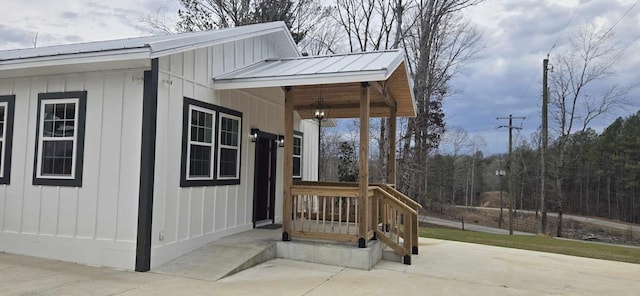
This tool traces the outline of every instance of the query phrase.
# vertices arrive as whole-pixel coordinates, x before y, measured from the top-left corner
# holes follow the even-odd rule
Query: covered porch
[[[417,254],[419,204],[395,189],[396,175],[396,117],[414,117],[416,112],[403,52],[399,51],[384,51],[328,56],[268,60],[214,79],[216,89],[234,89],[282,86],[285,101],[284,116],[284,126],[283,227],[282,240],[303,239],[349,242],[361,248],[366,247],[369,241],[375,239],[382,241],[402,257],[405,264],[411,264],[411,254]],[[322,106],[329,106],[328,118],[360,118],[359,154],[359,174],[357,183],[342,183],[293,180],[293,159],[294,111],[302,119],[317,119]],[[387,179],[390,184],[370,184],[369,179],[369,122],[372,117],[388,117],[389,149]]]

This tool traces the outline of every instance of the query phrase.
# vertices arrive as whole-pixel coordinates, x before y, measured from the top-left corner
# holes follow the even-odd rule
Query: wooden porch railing
[[[359,197],[358,183],[322,182],[302,182],[298,181],[291,188],[291,207],[292,211],[289,215],[285,213],[284,219],[290,218],[290,221],[285,221],[285,225],[290,225],[291,229],[285,229],[289,234],[291,238],[323,240],[354,243],[363,238],[367,241],[371,239],[379,239],[395,251],[398,255],[403,256],[404,264],[411,264],[411,254],[417,254],[418,229],[417,216],[420,205],[393,188],[385,184],[368,186],[366,200]],[[361,233],[360,226],[363,222],[366,226],[366,233]],[[363,212],[359,207],[367,207]]]

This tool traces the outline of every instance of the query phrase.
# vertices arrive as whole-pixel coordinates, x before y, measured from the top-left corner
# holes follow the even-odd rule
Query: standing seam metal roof
[[[115,51],[148,48],[150,58],[161,56],[172,53],[175,51],[186,50],[210,45],[212,43],[229,41],[244,38],[248,35],[274,32],[278,30],[282,30],[286,32],[292,48],[295,52],[294,55],[299,55],[294,42],[290,35],[286,26],[283,22],[266,23],[205,31],[166,35],[141,37],[124,39],[92,42],[34,48],[0,51],[0,65],[6,61],[12,61],[26,59],[46,57],[59,57],[62,59],[78,54],[95,53],[109,53]]]
[[[386,79],[404,60],[404,55],[402,51],[396,50],[390,50],[387,51],[351,53],[347,54],[323,56],[303,57],[279,59],[269,59],[249,66],[214,78],[216,82],[221,84],[235,82],[243,80],[248,82],[251,80],[287,77],[299,77],[311,75],[318,75],[322,76],[335,74],[346,75],[350,73],[354,75],[370,74],[376,72],[384,76],[381,80]]]

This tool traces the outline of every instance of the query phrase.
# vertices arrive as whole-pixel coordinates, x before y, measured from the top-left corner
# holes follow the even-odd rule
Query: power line
[[[551,51],[556,47],[557,43],[560,39],[569,25],[570,24],[580,8],[584,0],[580,0],[579,4],[578,5],[567,22],[562,30],[554,42],[551,48],[548,52],[547,55],[550,55]]]
[[[638,0],[630,7],[629,7],[625,13],[609,28],[603,36],[605,36],[608,34],[622,21],[630,12],[639,2],[640,4],[640,0]]]
[[[636,37],[623,48],[615,55],[614,60],[616,60],[621,57],[624,52],[632,45],[639,40],[640,40],[640,35],[637,35]]]

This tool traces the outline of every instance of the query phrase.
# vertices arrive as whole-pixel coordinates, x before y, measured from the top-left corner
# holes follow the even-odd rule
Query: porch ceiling
[[[370,117],[389,117],[390,107],[397,106],[397,117],[416,117],[414,100],[404,60],[404,54],[400,51],[385,51],[383,52],[367,52],[343,55],[292,58],[292,59],[269,60],[214,78],[214,89],[234,89],[268,87],[291,87],[291,96],[294,102],[294,108],[303,119],[311,119],[312,115],[309,106],[317,101],[321,96],[329,107],[328,118],[359,118],[360,112],[361,84],[367,81],[371,87],[370,96]]]

